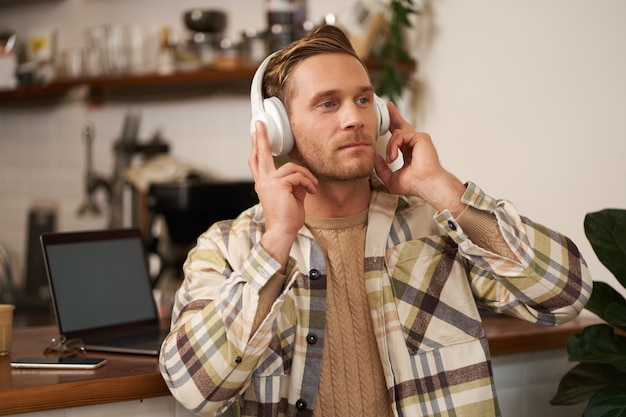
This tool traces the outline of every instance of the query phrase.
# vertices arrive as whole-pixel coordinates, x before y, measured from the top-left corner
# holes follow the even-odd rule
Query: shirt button
[[[242,362],[242,358],[243,357],[239,356],[235,358],[235,362],[238,364]]]
[[[306,409],[307,405],[306,401],[302,399],[300,399],[296,401],[296,408],[300,410]]]
[[[313,344],[317,343],[318,339],[317,335],[313,333],[309,333],[307,336],[307,341],[309,344]]]
[[[447,224],[448,224],[449,228],[453,231],[456,231],[457,230],[457,226],[456,225],[453,221],[449,220]]]
[[[309,272],[309,278],[312,280],[316,280],[320,278],[321,274],[317,269],[311,269]]]

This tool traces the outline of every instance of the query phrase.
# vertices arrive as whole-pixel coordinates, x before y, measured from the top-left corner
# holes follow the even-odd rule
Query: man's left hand
[[[455,177],[443,168],[439,160],[438,155],[431,138],[427,133],[416,132],[408,121],[404,119],[394,104],[390,102],[388,106],[390,117],[390,129],[391,135],[386,150],[386,159],[377,154],[376,159],[376,172],[390,192],[401,195],[411,195],[421,197],[438,210],[449,209],[453,215],[459,214],[466,206],[460,200],[465,190],[464,185]],[[401,168],[394,172],[387,165],[397,159],[401,152],[403,157],[403,164]]]

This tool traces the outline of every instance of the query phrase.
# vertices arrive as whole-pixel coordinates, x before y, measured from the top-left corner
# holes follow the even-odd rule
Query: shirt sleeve
[[[176,294],[171,331],[161,347],[160,360],[161,374],[174,397],[185,407],[200,415],[212,415],[229,407],[236,398],[248,388],[252,374],[271,341],[275,320],[283,304],[288,285],[273,304],[267,316],[253,334],[252,329],[259,301],[259,292],[272,276],[278,273],[281,267],[248,233],[238,233],[239,230],[249,232],[254,226],[252,222],[232,224],[219,223],[200,237],[195,248],[190,252],[184,266],[185,279]],[[288,266],[287,270],[296,273],[295,268]]]
[[[504,200],[496,200],[487,195],[476,185],[470,182],[461,200],[473,208],[493,214],[496,218],[499,230],[511,253],[515,255],[514,260],[481,247],[470,239],[457,220],[446,210],[435,215],[435,221],[458,245],[460,254],[468,261],[470,282],[475,298],[480,306],[498,313],[502,313],[547,326],[559,325],[577,316],[588,301],[592,288],[592,281],[587,265],[577,247],[568,237],[519,215],[512,203]]]

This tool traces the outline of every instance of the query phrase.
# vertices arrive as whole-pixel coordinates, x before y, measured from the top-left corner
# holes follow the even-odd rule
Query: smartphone
[[[58,358],[36,357],[28,357],[17,359],[11,361],[11,368],[18,368],[43,369],[68,369],[72,370],[87,369],[95,369],[101,367],[106,363],[106,359],[102,358]]]

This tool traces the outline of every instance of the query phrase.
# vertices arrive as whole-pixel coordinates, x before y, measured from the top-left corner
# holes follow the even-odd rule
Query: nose
[[[341,125],[343,129],[352,130],[357,130],[363,128],[364,124],[364,120],[363,109],[359,108],[356,103],[352,102],[348,102],[341,107],[340,115]]]

